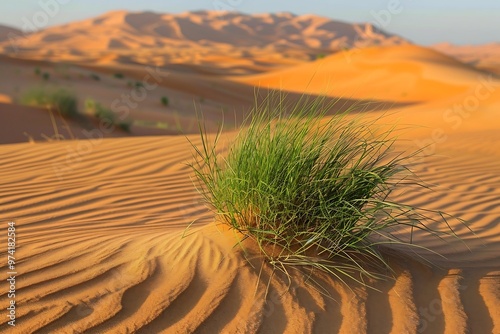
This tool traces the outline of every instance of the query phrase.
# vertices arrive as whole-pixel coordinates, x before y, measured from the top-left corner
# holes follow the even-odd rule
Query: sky
[[[0,24],[21,28],[27,26],[26,22],[40,22],[39,27],[56,25],[97,16],[108,11],[122,9],[133,11],[150,11],[170,13],[176,13],[193,10],[232,10],[248,13],[281,12],[291,12],[297,14],[316,14],[347,22],[371,22],[388,32],[397,34],[419,44],[428,45],[443,42],[458,44],[478,44],[500,42],[500,0],[369,0],[365,1],[341,0],[193,0],[186,1],[172,0],[106,0],[23,0],[21,1],[4,1],[0,6]]]

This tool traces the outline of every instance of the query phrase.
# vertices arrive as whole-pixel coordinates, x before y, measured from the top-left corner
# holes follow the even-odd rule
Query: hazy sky
[[[186,1],[160,0],[43,0],[23,0],[19,1],[3,1],[0,7],[0,23],[21,28],[24,21],[32,22],[38,17],[41,26],[59,24],[95,16],[111,10],[122,9],[137,11],[148,10],[175,13],[190,10],[206,9],[211,10],[224,8],[249,13],[276,12],[288,11],[298,14],[312,13],[349,22],[373,22],[387,31],[398,34],[419,44],[430,44],[447,41],[457,44],[479,44],[491,42],[500,42],[500,0],[372,0],[368,1],[340,0],[193,0]],[[44,23],[44,11],[54,16],[45,15],[49,22]]]

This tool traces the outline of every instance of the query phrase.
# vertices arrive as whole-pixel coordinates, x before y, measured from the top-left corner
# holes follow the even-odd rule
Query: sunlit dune
[[[428,101],[451,96],[466,92],[471,88],[484,73],[444,55],[422,47],[411,45],[387,47],[376,47],[339,52],[324,59],[275,72],[241,78],[240,81],[258,86],[299,92],[320,93],[328,95],[343,96],[365,99],[382,99],[396,101]]]

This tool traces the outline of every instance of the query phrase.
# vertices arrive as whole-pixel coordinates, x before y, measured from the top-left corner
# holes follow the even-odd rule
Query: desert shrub
[[[38,67],[37,66],[34,70],[34,72],[36,76],[40,76],[42,73],[40,68]]]
[[[114,125],[127,132],[130,132],[130,128],[132,124],[130,120],[121,120],[112,110],[105,107],[100,103],[92,99],[86,99],[85,103],[85,107],[86,113],[90,114],[97,118],[97,119],[104,120],[109,124]]]
[[[42,79],[46,81],[48,81],[50,78],[50,74],[48,72],[44,72],[42,75]]]
[[[196,159],[191,165],[196,176],[199,190],[215,213],[218,221],[241,233],[245,238],[254,240],[269,263],[286,272],[285,265],[308,266],[339,276],[348,275],[361,282],[359,274],[376,278],[380,268],[389,269],[379,245],[392,244],[412,245],[411,236],[406,240],[391,234],[393,228],[408,227],[411,231],[422,230],[431,234],[453,233],[443,213],[434,212],[444,219],[443,229],[432,230],[427,223],[432,215],[426,210],[390,201],[389,196],[397,187],[399,183],[412,175],[405,166],[414,153],[395,152],[395,136],[392,129],[378,125],[377,120],[347,114],[326,115],[333,106],[321,99],[311,100],[304,98],[293,106],[287,105],[281,98],[276,101],[270,96],[265,102],[255,107],[235,139],[222,156],[220,142],[222,129],[214,136],[209,135],[200,120],[201,145],[194,145]],[[376,270],[366,264],[377,265]]]
[[[93,99],[89,98],[87,98],[84,103],[86,113],[90,114],[94,114],[96,109],[97,102]]]
[[[92,73],[91,75],[90,73],[90,76],[93,80],[98,81],[100,81],[100,76],[96,74]]]
[[[106,108],[100,103],[92,99],[86,99],[85,104],[86,113],[90,114],[94,116],[99,119],[103,119],[112,124],[116,123],[116,114],[111,110]]]
[[[118,79],[123,79],[124,77],[125,76],[121,73],[116,73],[115,72],[114,77]]]
[[[134,85],[135,88],[138,89],[140,88],[144,88],[144,84],[142,82],[136,81]]]
[[[131,132],[132,121],[128,120],[124,121],[122,121],[117,124],[119,128],[126,132]]]
[[[161,98],[161,102],[163,106],[167,106],[169,105],[169,101],[168,97],[164,96],[162,97]]]
[[[21,98],[21,103],[27,105],[51,108],[55,110],[64,116],[73,117],[78,114],[78,102],[75,94],[67,90],[61,89],[35,88],[24,93]]]
[[[164,96],[162,96],[160,102],[161,100],[161,104],[166,107],[168,107],[170,105],[170,101],[168,97]]]

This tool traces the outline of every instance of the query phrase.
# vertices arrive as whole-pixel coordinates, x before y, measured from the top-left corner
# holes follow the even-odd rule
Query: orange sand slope
[[[446,131],[448,138],[435,146],[437,155],[421,160],[415,167],[424,180],[439,185],[433,193],[401,193],[401,198],[412,204],[437,208],[468,219],[478,238],[460,226],[456,226],[458,234],[466,241],[471,251],[454,238],[444,241],[428,238],[418,238],[417,243],[443,253],[449,260],[426,254],[442,267],[433,269],[409,260],[391,256],[396,278],[376,283],[377,292],[350,282],[349,288],[332,278],[317,276],[316,280],[325,290],[321,292],[297,275],[287,293],[288,281],[265,266],[261,270],[258,258],[249,265],[231,239],[211,226],[212,216],[200,201],[191,183],[189,170],[184,163],[191,159],[191,148],[184,137],[119,138],[107,140],[0,145],[1,196],[2,220],[14,219],[18,227],[17,272],[17,326],[9,329],[4,316],[0,321],[0,332],[16,333],[380,333],[500,333],[500,179],[499,118],[497,109],[486,111],[490,120],[485,127],[478,113],[466,120],[460,128]],[[440,106],[432,106],[417,113],[405,113],[407,123],[415,123],[422,119],[440,127]],[[428,139],[426,128],[407,135],[411,145]],[[185,226],[193,221],[193,234],[182,238]],[[6,309],[7,298],[1,298],[0,308]],[[2,287],[0,294],[5,297],[7,289]],[[270,281],[267,299],[263,296]]]
[[[476,69],[435,51],[418,46],[410,45],[376,47],[339,52],[324,59],[278,71],[239,78],[238,81],[258,86],[300,92],[318,93],[337,96],[348,96],[354,98],[414,102],[430,101],[466,92],[471,86],[476,85],[479,77],[489,75]]]

